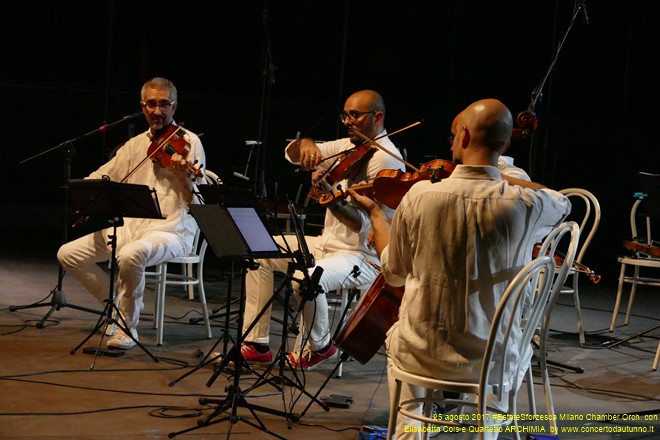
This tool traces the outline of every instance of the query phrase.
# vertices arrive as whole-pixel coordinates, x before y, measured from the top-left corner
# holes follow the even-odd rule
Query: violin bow
[[[172,137],[178,132],[183,129],[183,123],[178,125],[176,130],[165,139],[158,144],[158,148],[154,149],[152,153],[144,158],[119,182],[123,183],[133,174],[145,163],[157,152],[162,149],[163,146],[167,144]]]
[[[375,140],[380,138],[372,139],[370,138],[359,131],[352,127],[349,129],[365,141],[403,163],[414,171],[418,172],[420,170],[414,166],[403,159],[397,156],[393,153],[386,149]],[[390,136],[417,125],[421,124],[421,120],[393,132],[389,134],[386,134],[380,137],[386,136]]]
[[[391,156],[400,161],[410,168],[415,171],[419,171],[420,170],[403,159],[397,156],[376,142],[376,140],[399,133],[415,126],[419,125],[424,121],[417,121],[408,125],[398,129],[390,133],[385,133],[373,139],[370,138],[359,131],[352,127],[349,129],[352,131],[365,141],[376,147]],[[333,166],[331,166],[319,177],[318,182],[322,181],[330,172]],[[322,159],[321,162],[343,154],[350,150],[346,150]],[[352,149],[358,148],[356,146]]]
[[[424,121],[417,121],[413,123],[398,129],[390,133],[385,133],[373,139],[373,140],[363,135],[355,129],[350,129],[354,131],[365,140],[370,143],[375,143],[375,141],[388,136],[392,136],[415,126],[419,125]],[[347,150],[342,151],[333,155],[323,158],[322,158],[321,162],[328,160],[345,153],[348,151],[351,151],[358,147],[354,147],[354,148]],[[404,162],[404,163],[412,168],[416,171],[419,171],[411,165]],[[383,150],[387,153],[391,155],[391,153],[387,150]],[[397,160],[401,160],[401,159],[393,155]],[[381,146],[377,146],[381,149],[384,148]]]

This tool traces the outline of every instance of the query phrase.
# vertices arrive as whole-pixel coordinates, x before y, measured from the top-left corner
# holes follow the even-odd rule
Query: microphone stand
[[[264,31],[264,48],[263,59],[264,65],[262,73],[263,78],[258,138],[256,146],[257,148],[257,156],[255,170],[255,178],[254,189],[255,193],[262,198],[266,198],[265,173],[266,153],[265,148],[267,144],[267,128],[269,111],[270,91],[271,86],[275,83],[275,72],[276,68],[273,62],[270,33],[268,25],[268,0],[263,0],[262,20]]]
[[[521,112],[517,117],[516,122],[523,128],[513,128],[512,140],[525,139],[530,138],[530,143],[533,147],[535,139],[534,136],[538,124],[535,111],[537,102],[542,99],[544,87],[555,67],[564,44],[579,14],[582,13],[585,24],[589,24],[587,16],[585,0],[576,0],[572,17],[566,30],[558,45],[552,61],[543,78],[532,91],[530,103],[526,111]],[[533,154],[530,154],[529,163],[528,167],[531,175],[533,172]],[[534,150],[531,146],[529,150]]]
[[[44,328],[44,324],[55,311],[59,311],[62,307],[67,307],[100,315],[104,312],[73,304],[68,303],[62,288],[63,279],[65,274],[64,270],[60,264],[59,269],[57,285],[48,295],[52,297],[49,303],[45,303],[46,298],[36,303],[21,305],[9,305],[9,311],[50,306],[50,310],[35,324],[38,329]],[[141,111],[126,116],[116,121],[109,124],[105,124],[93,130],[71,139],[64,141],[53,147],[23,160],[19,164],[24,164],[53,151],[60,149],[63,151],[65,159],[64,165],[63,180],[65,185],[71,177],[71,167],[72,159],[75,154],[75,150],[74,143],[80,140],[96,134],[104,132],[124,122],[135,118],[143,114]],[[67,220],[68,204],[68,193],[65,193],[63,203],[63,243],[68,242],[68,224]]]

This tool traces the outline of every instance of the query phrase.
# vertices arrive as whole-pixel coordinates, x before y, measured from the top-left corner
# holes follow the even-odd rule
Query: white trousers
[[[118,270],[115,302],[120,298],[119,309],[128,327],[133,329],[137,327],[142,309],[145,284],[145,268],[149,267],[179,256],[185,255],[187,251],[186,246],[176,234],[167,232],[157,231],[147,233],[138,240],[128,241],[129,233],[122,228],[118,228],[116,257]],[[101,302],[109,299],[110,279],[106,271],[96,264],[111,259],[111,248],[108,242],[113,229],[106,229],[89,234],[65,244],[58,251],[57,258],[64,269],[74,277]]]
[[[318,246],[319,237],[304,237],[309,250],[314,257],[316,264],[324,269],[319,283],[323,292],[313,300],[304,301],[303,319],[309,347],[313,351],[317,351],[329,344],[331,339],[328,315],[328,305],[325,293],[344,287],[367,285],[373,281],[379,272],[364,260],[364,255],[360,252],[337,252],[327,253]],[[264,259],[258,260],[259,268],[253,271],[248,271],[246,279],[246,300],[243,331],[247,330],[274,294],[274,271],[287,273],[289,259]],[[269,344],[271,305],[265,312],[244,340],[264,344]],[[292,251],[298,250],[298,244],[295,236],[287,236],[287,242]],[[299,285],[295,280],[292,284],[294,293],[299,303],[302,299]],[[300,270],[296,270],[292,277],[301,280],[305,277]],[[356,279],[351,273],[354,266],[358,266],[360,274]],[[286,247],[282,236],[275,236],[275,241]],[[314,267],[308,269],[310,277],[314,271]]]

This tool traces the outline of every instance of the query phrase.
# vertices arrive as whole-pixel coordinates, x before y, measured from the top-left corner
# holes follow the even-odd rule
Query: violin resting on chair
[[[590,281],[594,284],[598,284],[601,280],[601,276],[597,274],[591,269],[583,264],[582,264],[574,260],[573,267],[574,272],[580,272],[586,274]],[[557,269],[563,265],[565,257],[565,254],[559,251],[555,251],[554,257]],[[533,249],[532,256],[533,258],[537,258],[542,244],[536,244]]]
[[[623,247],[628,250],[647,255],[651,257],[660,258],[660,246],[657,245],[657,242],[653,242],[652,244],[648,244],[638,240],[632,239],[634,240],[623,240]]]

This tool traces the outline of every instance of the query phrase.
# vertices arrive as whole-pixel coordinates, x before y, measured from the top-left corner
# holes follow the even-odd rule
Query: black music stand
[[[278,288],[256,317],[254,321],[244,334],[249,334],[250,331],[284,288],[284,302],[285,308],[282,323],[283,329],[281,336],[280,347],[276,355],[275,359],[263,373],[258,381],[251,386],[246,393],[267,383],[273,385],[281,392],[281,386],[295,387],[311,399],[308,408],[315,402],[326,411],[330,411],[329,407],[318,398],[318,394],[313,395],[305,389],[304,383],[296,373],[288,358],[286,350],[289,330],[287,306],[293,290],[290,281],[296,281],[300,284],[302,299],[292,320],[294,322],[303,310],[306,302],[315,299],[322,291],[318,283],[323,272],[322,267],[316,265],[314,257],[308,249],[300,221],[293,202],[289,201],[288,206],[291,221],[299,247],[295,252],[288,251],[292,258],[288,265],[286,276]],[[303,414],[296,414],[291,409],[286,415],[287,420],[298,421]],[[303,279],[297,279],[293,276],[297,268],[303,273]],[[279,366],[279,374],[271,378],[266,378],[275,368]],[[292,372],[293,379],[284,375],[285,366]],[[308,274],[308,269],[316,266],[312,276]]]
[[[241,298],[239,304],[238,320],[237,324],[238,328],[234,346],[216,367],[213,374],[206,384],[209,388],[230,360],[234,362],[233,383],[227,387],[227,396],[222,399],[200,398],[199,403],[203,405],[214,404],[218,406],[210,415],[198,420],[197,426],[169,434],[169,438],[201,428],[226,421],[231,421],[226,438],[230,437],[233,425],[241,421],[278,438],[284,438],[270,431],[257,416],[256,411],[288,417],[286,413],[250,403],[245,398],[246,393],[240,389],[240,378],[244,360],[240,351],[244,335],[242,331],[246,290],[246,274],[249,269],[255,270],[259,266],[253,259],[262,258],[289,258],[288,254],[284,253],[273,239],[257,203],[250,201],[237,201],[223,204],[221,199],[218,204],[202,205],[190,205],[190,211],[217,257],[232,259],[241,265]],[[239,407],[247,408],[256,420],[256,423],[239,416],[237,412]],[[221,414],[229,410],[231,414],[215,419]]]
[[[124,217],[163,219],[155,191],[144,185],[113,182],[108,179],[70,179],[67,184],[72,205],[80,219],[91,218],[107,221],[112,227],[112,234],[108,235],[111,248],[110,282],[108,296],[105,307],[96,325],[89,335],[79,344],[70,351],[72,355],[102,327],[104,328],[91,368],[93,369],[97,357],[101,352],[100,348],[108,325],[115,324],[131,338],[140,348],[156,362],[159,362],[130,332],[115,303],[116,237],[117,227],[122,226]]]

